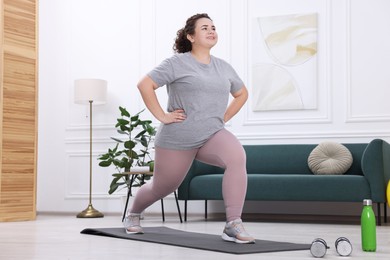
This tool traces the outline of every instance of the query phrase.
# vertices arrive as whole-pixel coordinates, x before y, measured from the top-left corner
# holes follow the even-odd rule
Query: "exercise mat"
[[[126,234],[124,228],[87,228],[81,231],[82,234],[96,235],[124,239],[147,242],[197,249],[213,251],[234,254],[247,254],[271,252],[303,250],[310,250],[310,244],[301,244],[285,242],[280,242],[264,240],[256,240],[256,244],[240,244],[224,241],[220,235],[216,235],[192,232],[183,231],[166,227],[143,227],[145,234],[132,235]]]

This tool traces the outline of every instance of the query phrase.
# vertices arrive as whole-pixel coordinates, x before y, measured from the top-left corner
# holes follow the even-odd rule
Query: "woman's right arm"
[[[180,109],[167,113],[163,110],[157,98],[155,91],[158,87],[156,83],[148,76],[144,76],[141,80],[137,85],[142,97],[145,104],[148,109],[153,115],[156,119],[165,124],[169,124],[172,123],[181,122],[185,120],[185,115],[184,110]]]

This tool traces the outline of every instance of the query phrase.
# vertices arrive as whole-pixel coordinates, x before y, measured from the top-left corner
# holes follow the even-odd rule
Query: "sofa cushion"
[[[365,177],[358,175],[343,175],[339,176],[325,175],[318,176],[303,174],[260,174],[254,173],[248,175],[248,185],[247,189],[246,200],[289,201],[344,201],[359,202],[367,197],[371,197],[370,187]],[[190,200],[222,200],[222,185],[223,175],[219,174],[211,174],[194,177],[190,185]]]
[[[333,142],[323,142],[316,146],[310,154],[308,158],[308,163],[309,167],[314,174],[331,175],[344,174],[351,166],[353,161],[351,152],[343,145],[339,143]]]
[[[294,175],[288,174],[284,175],[266,174],[254,174],[249,176],[246,200],[261,200],[294,201],[342,201],[359,202],[366,196],[371,197],[370,187],[365,177],[357,175],[302,175],[298,174]]]

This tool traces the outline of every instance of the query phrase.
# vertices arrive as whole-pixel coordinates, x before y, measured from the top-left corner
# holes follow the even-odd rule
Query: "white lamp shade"
[[[78,104],[88,104],[92,100],[94,105],[105,104],[107,99],[107,81],[100,79],[76,79],[74,85],[74,102]]]

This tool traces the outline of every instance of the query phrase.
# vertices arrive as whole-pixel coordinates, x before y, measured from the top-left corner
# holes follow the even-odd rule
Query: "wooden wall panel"
[[[36,216],[36,176],[37,146],[37,60],[37,0],[1,0],[2,17],[1,48],[1,101],[0,122],[1,130],[0,149],[0,221],[33,220]]]

